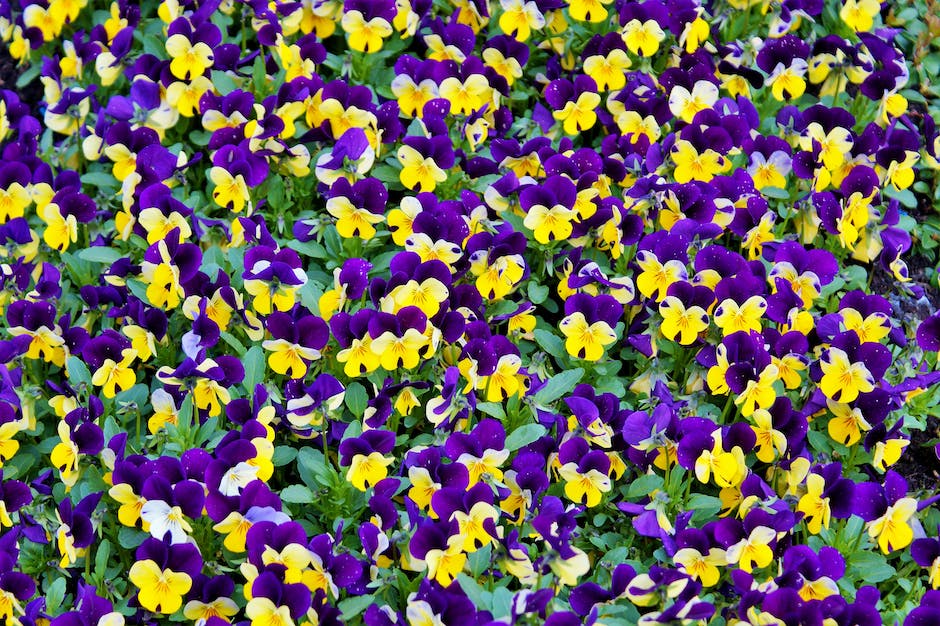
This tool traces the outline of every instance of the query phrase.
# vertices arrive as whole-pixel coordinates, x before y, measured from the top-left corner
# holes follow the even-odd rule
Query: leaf
[[[550,378],[544,386],[535,395],[535,401],[537,404],[544,405],[554,401],[573,390],[583,376],[584,372],[583,368],[577,368],[564,371]]]
[[[368,395],[365,388],[359,383],[352,383],[347,388],[345,394],[345,401],[347,406],[355,417],[360,417],[363,415],[368,404]]]
[[[95,553],[95,571],[103,573],[107,571],[107,565],[110,554],[111,544],[108,539],[104,539],[98,546]]]
[[[119,530],[118,537],[118,542],[121,547],[127,550],[135,550],[145,539],[149,535],[134,528],[123,527]]]
[[[848,560],[851,567],[856,570],[856,574],[860,580],[869,583],[878,583],[893,577],[896,573],[895,569],[887,563],[886,558],[880,553],[869,551],[859,551],[849,556]]]
[[[120,259],[123,255],[113,248],[101,246],[96,246],[83,249],[77,253],[78,257],[86,261],[107,264],[109,265]]]
[[[654,491],[660,489],[663,485],[663,478],[656,474],[648,474],[639,477],[632,482],[629,487],[627,493],[627,498],[635,498],[648,495]]]
[[[564,343],[558,336],[544,329],[536,329],[533,334],[539,346],[549,354],[554,355],[561,355],[566,354]]]
[[[244,355],[243,360],[245,375],[243,382],[244,386],[247,391],[252,392],[257,384],[262,383],[264,379],[265,367],[265,359],[263,350],[260,346],[254,345]]]
[[[69,380],[75,387],[83,383],[90,386],[92,377],[87,365],[78,356],[70,356],[66,361],[66,372]]]
[[[238,87],[233,78],[226,72],[218,70],[213,70],[211,73],[212,82],[214,87],[219,91],[220,95],[226,95],[238,89]]]
[[[502,404],[494,402],[482,402],[477,404],[477,410],[490,416],[502,420],[506,418],[506,414]]]
[[[298,453],[297,449],[291,446],[283,445],[275,448],[272,458],[272,464],[276,467],[280,467],[288,464],[295,460]]]
[[[505,445],[506,449],[510,451],[514,451],[519,449],[534,442],[547,433],[547,429],[543,426],[539,424],[526,424],[516,429],[506,438]]]
[[[699,519],[705,519],[713,517],[721,510],[721,501],[719,498],[702,494],[693,494],[688,500],[686,507],[687,510],[695,511],[695,517]]]
[[[57,577],[48,587],[45,594],[46,602],[45,611],[50,615],[56,615],[65,598],[66,590],[66,577]]]
[[[304,504],[314,502],[315,497],[313,493],[308,487],[301,485],[290,485],[282,490],[280,493],[281,500],[288,503]]]
[[[365,595],[363,596],[357,596],[348,598],[342,601],[337,605],[342,614],[343,620],[350,620],[363,612],[376,601],[372,595]]]
[[[82,175],[80,179],[83,184],[106,189],[114,189],[118,188],[120,184],[112,174],[102,171],[93,171]]]
[[[330,486],[333,472],[332,472],[322,452],[315,448],[307,447],[301,449],[297,456],[297,464],[300,475],[306,485],[311,487]]]
[[[533,304],[540,304],[545,301],[549,293],[549,287],[532,282],[528,284],[527,291],[529,299]]]

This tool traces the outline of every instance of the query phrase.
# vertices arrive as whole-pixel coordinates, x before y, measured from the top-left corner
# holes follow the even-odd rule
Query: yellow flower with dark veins
[[[190,80],[203,75],[213,64],[214,60],[212,47],[203,42],[197,42],[193,44],[185,35],[177,33],[167,39],[165,46],[167,52],[171,58],[170,70],[175,77],[184,80]]]
[[[501,30],[505,33],[512,36],[519,41],[525,42],[531,35],[531,30],[544,28],[546,22],[545,18],[534,1],[518,0],[499,0],[503,11],[498,23]]]
[[[559,474],[565,481],[565,495],[575,503],[583,504],[589,508],[596,506],[601,502],[603,494],[609,492],[612,488],[610,477],[596,469],[591,469],[585,474],[579,473],[577,463],[570,462],[563,465],[559,470]]]
[[[704,555],[697,549],[690,547],[678,549],[673,556],[673,561],[678,565],[691,577],[700,581],[704,587],[711,587],[718,583],[720,576],[719,567],[727,564],[725,551],[719,548],[710,548],[708,554]]]
[[[56,250],[61,251],[66,251],[70,244],[77,241],[77,218],[73,215],[63,215],[58,205],[54,203],[49,203],[39,211],[40,217],[46,223],[46,228],[43,234],[43,239],[47,245]]]
[[[244,208],[250,197],[249,191],[243,175],[239,173],[234,176],[223,167],[214,166],[210,169],[209,176],[215,187],[212,193],[213,200],[220,206],[231,208],[232,212],[239,213]]]
[[[714,316],[716,325],[721,328],[725,337],[735,332],[761,332],[761,319],[767,308],[767,301],[762,296],[751,296],[740,305],[730,298],[723,300],[716,310]]]
[[[400,179],[403,185],[412,191],[417,187],[419,191],[433,191],[438,183],[442,183],[447,180],[447,174],[435,162],[431,157],[426,157],[413,147],[404,145],[399,148],[397,155],[399,161],[403,167],[400,173]]]
[[[129,571],[129,579],[138,589],[138,600],[143,607],[150,611],[167,615],[175,613],[182,605],[182,597],[192,588],[192,580],[188,574],[175,572],[168,569],[161,569],[154,561],[148,560],[135,562]]]
[[[560,329],[566,338],[565,348],[571,356],[589,361],[599,361],[603,356],[605,347],[616,341],[616,335],[608,323],[604,321],[599,321],[589,324],[583,313],[577,311],[561,320]]]
[[[820,362],[823,375],[818,386],[827,397],[841,403],[848,403],[853,401],[862,393],[871,392],[874,388],[874,379],[863,362],[853,363],[849,361],[848,356],[843,350],[831,346]]]
[[[801,497],[798,503],[797,510],[804,513],[809,531],[813,534],[819,534],[822,528],[829,528],[831,518],[830,499],[822,496],[825,486],[825,481],[823,477],[817,474],[809,474],[806,479],[807,493]]]
[[[366,209],[357,207],[346,196],[336,196],[327,200],[326,207],[328,212],[337,219],[336,229],[343,238],[357,237],[363,240],[370,240],[376,233],[375,224],[381,223],[385,218]]]
[[[109,358],[93,373],[92,384],[103,388],[103,393],[106,398],[112,398],[116,395],[118,387],[122,392],[130,389],[136,383],[136,371],[130,367],[132,363],[137,356],[137,352],[131,348],[122,350],[122,359],[119,363]]]
[[[385,39],[393,33],[393,28],[386,19],[379,17],[375,17],[367,21],[362,13],[358,9],[343,14],[341,24],[348,37],[349,46],[354,50],[367,53],[376,52],[382,48]]]
[[[857,32],[867,32],[872,29],[875,17],[880,13],[881,7],[879,0],[845,0],[839,14],[843,22],[853,30]]]
[[[694,305],[687,308],[680,299],[674,296],[668,296],[659,304],[659,311],[663,319],[661,330],[666,339],[674,340],[678,334],[680,345],[690,345],[696,340],[700,333],[706,330],[709,326],[708,315],[702,307]]]
[[[529,209],[523,222],[526,227],[533,230],[536,241],[543,244],[558,240],[565,240],[573,231],[572,220],[575,216],[574,210],[561,205],[555,205],[550,208],[540,205],[534,205]]]
[[[368,487],[373,486],[387,476],[387,467],[394,462],[395,458],[383,456],[380,452],[374,451],[367,455],[359,454],[354,455],[349,469],[346,476],[347,481],[361,491],[366,491]]]
[[[572,19],[579,21],[586,21],[596,23],[604,21],[608,16],[608,12],[604,5],[609,4],[614,0],[568,0],[569,13]]]
[[[621,36],[625,44],[633,54],[638,54],[644,57],[649,57],[656,53],[662,41],[665,37],[665,33],[656,20],[652,19],[642,22],[638,19],[633,19],[625,25],[621,31]]]
[[[601,102],[601,95],[590,91],[585,91],[580,94],[575,102],[568,101],[562,111],[553,111],[553,118],[563,122],[564,133],[571,135],[576,135],[593,127],[597,120],[596,111]]]
[[[913,530],[909,522],[910,518],[917,512],[917,499],[906,497],[898,500],[889,507],[882,516],[868,523],[868,531],[871,538],[876,539],[883,553],[887,554],[907,547],[913,541]]]

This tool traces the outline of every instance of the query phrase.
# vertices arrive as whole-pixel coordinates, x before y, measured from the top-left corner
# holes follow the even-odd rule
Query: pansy
[[[277,250],[265,245],[258,245],[245,252],[245,270],[243,274],[245,290],[254,297],[252,304],[256,312],[265,315],[270,314],[273,310],[288,311],[295,305],[298,289],[307,283],[307,276],[301,265],[299,256],[294,250],[286,248]]]
[[[565,345],[567,351],[572,356],[589,361],[598,361],[603,357],[605,348],[616,341],[615,328],[622,314],[622,306],[610,295],[591,296],[587,294],[576,294],[565,301],[565,317],[560,324],[560,329],[566,338]]]
[[[363,240],[371,239],[376,233],[375,225],[382,222],[388,193],[384,185],[375,178],[365,178],[352,185],[344,178],[340,178],[330,188],[330,196],[326,204],[327,211],[337,219],[337,230],[343,238],[358,237]]]
[[[195,25],[185,18],[178,18],[171,23],[168,30],[168,37],[165,45],[167,53],[171,56],[170,70],[175,77],[184,80],[191,80],[203,75],[207,69],[212,67],[214,59],[213,48],[220,43],[221,33],[216,25],[208,21]]]
[[[574,82],[564,79],[557,79],[551,82],[545,89],[545,99],[553,110],[552,116],[562,123],[565,134],[576,135],[591,128],[597,123],[597,116],[595,112],[601,102],[601,98],[597,91],[597,84],[591,76],[581,75],[576,78]]]
[[[917,499],[907,496],[907,482],[893,471],[888,471],[885,476],[883,485],[869,482],[858,483],[855,488],[855,512],[866,521],[867,531],[871,539],[876,541],[882,552],[886,554],[905,548],[913,541],[914,533],[910,520],[919,509]]]
[[[371,430],[363,433],[360,437],[344,440],[340,447],[344,465],[349,465],[347,479],[353,486],[362,491],[373,486],[386,477],[389,465],[394,462],[394,458],[386,455],[392,451],[394,446],[394,436],[389,431]]]
[[[394,32],[391,24],[395,14],[395,7],[393,2],[383,0],[378,2],[366,2],[361,0],[347,1],[343,5],[343,11],[341,23],[343,29],[347,35],[350,47],[354,50],[367,53],[376,52],[382,48],[385,39]]]
[[[512,36],[519,41],[524,42],[530,38],[532,30],[540,30],[546,25],[546,19],[537,2],[533,0],[500,0],[500,5],[503,10],[498,22],[500,29],[508,35]]]
[[[454,165],[454,158],[453,147],[449,138],[437,136],[432,138],[418,137],[406,137],[398,151],[397,156],[402,168],[399,175],[402,184],[411,191],[418,187],[418,191],[433,191],[439,183],[444,183],[447,179],[447,171]]]

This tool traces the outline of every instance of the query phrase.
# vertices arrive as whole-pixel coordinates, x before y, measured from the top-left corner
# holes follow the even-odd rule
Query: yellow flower
[[[372,351],[379,360],[383,368],[389,371],[394,371],[402,367],[409,369],[416,367],[421,359],[420,350],[426,346],[429,340],[424,334],[413,328],[408,328],[401,338],[390,331],[386,331],[380,336],[372,341],[370,347]]]
[[[767,308],[767,301],[762,296],[751,296],[741,305],[729,298],[724,300],[715,311],[715,323],[723,332],[725,336],[741,331],[748,332],[761,332],[761,319]]]
[[[863,363],[850,363],[847,354],[839,348],[831,347],[827,352],[826,356],[819,361],[823,375],[818,386],[827,397],[841,403],[848,403],[853,401],[862,393],[871,392],[874,388],[874,378]]]
[[[491,521],[495,524],[499,514],[493,506],[484,502],[476,502],[468,513],[461,511],[455,511],[451,517],[458,522],[459,536],[463,538],[462,550],[468,554],[491,543],[493,538],[484,527],[485,522]]]
[[[133,387],[136,381],[136,371],[130,367],[137,355],[136,351],[131,348],[122,350],[122,360],[118,363],[108,357],[92,376],[92,383],[96,386],[103,387],[103,393],[106,398],[113,398],[116,394],[116,389],[120,387],[120,391],[125,391]]]
[[[681,139],[676,142],[671,151],[672,159],[675,165],[674,176],[677,182],[683,184],[694,180],[704,182],[709,182],[717,175],[727,170],[731,164],[725,157],[709,148],[700,153],[696,149],[694,145],[687,141]]]
[[[268,364],[274,372],[283,375],[289,374],[291,378],[298,379],[303,377],[307,371],[307,361],[312,361],[321,358],[318,350],[292,343],[282,339],[276,340],[265,340],[262,344],[263,348],[272,352],[268,358]]]
[[[889,507],[881,517],[868,523],[868,531],[871,538],[877,540],[881,549],[885,554],[902,549],[909,545],[913,539],[913,531],[909,523],[910,518],[917,512],[917,500],[913,498],[901,498]]]
[[[241,212],[250,197],[249,190],[242,174],[234,176],[223,167],[214,166],[210,170],[209,177],[215,186],[212,195],[213,199],[219,206],[229,208],[236,213]]]
[[[665,33],[656,20],[652,19],[642,22],[638,19],[633,19],[622,28],[621,35],[624,43],[633,54],[638,54],[644,57],[649,57],[656,53],[662,41],[665,37]]]
[[[663,319],[661,332],[667,339],[674,340],[678,334],[680,345],[690,345],[696,340],[699,334],[707,329],[709,325],[707,313],[700,306],[685,307],[681,300],[673,296],[668,296],[659,304],[659,311]]]
[[[143,607],[152,612],[169,615],[175,613],[182,605],[182,597],[191,589],[192,581],[189,575],[185,573],[178,573],[168,569],[161,570],[155,561],[149,560],[135,562],[129,572],[129,579],[138,589],[138,600]]]
[[[183,80],[190,80],[203,75],[207,69],[213,65],[214,60],[212,47],[203,42],[192,43],[184,34],[176,34],[169,37],[166,42],[165,47],[172,60],[170,66],[172,74],[177,78]]]
[[[52,248],[63,252],[73,243],[77,241],[77,218],[73,215],[63,216],[58,205],[51,202],[40,211],[40,216],[46,224],[46,228],[43,234],[43,240]]]
[[[583,313],[577,311],[561,320],[560,329],[566,338],[566,349],[571,356],[589,361],[599,361],[603,356],[605,347],[616,341],[616,335],[609,325],[604,321],[597,321],[589,325]]]
[[[775,401],[777,396],[773,386],[778,377],[777,367],[771,363],[764,368],[760,374],[757,381],[749,380],[744,390],[734,400],[735,404],[741,406],[741,412],[744,417],[749,417],[758,409],[769,409]]]
[[[765,409],[756,409],[750,417],[755,424],[751,427],[756,436],[756,454],[759,460],[766,463],[772,462],[777,455],[782,456],[787,448],[787,438],[781,431],[774,429],[771,414]]]
[[[433,191],[438,183],[442,183],[447,180],[447,174],[430,157],[426,157],[410,146],[404,145],[398,149],[397,157],[403,168],[400,173],[400,180],[405,187],[412,190],[417,186],[419,191]]]
[[[363,240],[370,240],[376,233],[375,224],[381,223],[385,218],[366,209],[357,207],[345,196],[336,196],[327,200],[326,207],[328,212],[337,219],[336,229],[343,238],[357,237]]]
[[[512,36],[516,39],[523,42],[529,38],[533,29],[537,30],[543,28],[546,22],[545,18],[534,1],[518,0],[499,0],[503,11],[498,23],[501,30],[505,33]]]
[[[755,564],[759,569],[767,566],[773,561],[773,552],[768,544],[776,537],[775,529],[759,526],[752,530],[748,537],[729,547],[726,553],[727,563],[732,564],[738,564],[741,569],[749,573],[753,570]]]
[[[695,548],[688,547],[679,549],[673,556],[673,561],[678,565],[691,577],[695,580],[700,580],[704,587],[711,587],[718,583],[720,576],[718,566],[727,564],[725,551],[718,548],[710,548],[708,554],[704,555]]]
[[[482,108],[491,98],[492,90],[486,77],[480,74],[470,74],[463,83],[456,77],[445,78],[441,83],[439,88],[440,96],[450,101],[450,112],[454,115],[462,114],[468,115]]]
[[[344,14],[341,21],[342,28],[347,34],[350,47],[354,50],[361,52],[375,52],[381,49],[384,43],[384,39],[390,36],[394,32],[390,23],[382,17],[375,17],[367,21],[359,10],[354,10]]]
[[[573,210],[561,205],[555,205],[550,208],[540,205],[534,205],[529,209],[523,222],[526,227],[533,230],[536,241],[543,244],[556,240],[564,240],[570,235],[573,229],[571,221],[575,215]]]
[[[845,403],[835,402],[827,399],[827,406],[833,415],[828,424],[828,433],[833,439],[846,446],[852,446],[860,440],[862,432],[870,431],[871,427],[858,407],[854,408]]]
[[[593,127],[598,119],[595,112],[601,101],[600,95],[593,92],[587,91],[580,94],[575,102],[568,101],[562,111],[553,111],[553,118],[563,122],[564,133],[571,135],[576,135]]]
[[[246,616],[251,619],[251,626],[294,626],[294,622],[291,616],[289,607],[275,605],[270,599],[263,597],[260,597],[251,599],[245,609]]]
[[[467,559],[466,553],[462,551],[463,538],[459,535],[454,535],[448,538],[448,545],[446,550],[434,549],[428,551],[424,559],[428,567],[428,576],[445,587],[449,586],[458,573],[462,571]]]
[[[579,504],[585,504],[588,508],[596,506],[600,503],[603,495],[611,490],[611,482],[610,477],[596,469],[591,469],[585,474],[580,474],[576,463],[570,462],[563,465],[559,470],[559,474],[565,481],[565,494],[572,501]]]
[[[614,0],[568,0],[569,13],[572,18],[578,21],[586,21],[594,23],[601,22],[607,18],[608,12],[604,5],[609,4]]]
[[[387,467],[394,462],[394,457],[385,457],[379,452],[372,452],[368,455],[358,454],[354,455],[345,479],[361,491],[366,491],[368,487],[373,486],[387,476]]]
[[[719,89],[713,82],[701,80],[695,83],[691,92],[681,85],[673,86],[669,96],[669,108],[672,113],[687,123],[691,123],[696,114],[700,111],[709,109],[717,102],[719,95]]]
[[[656,302],[662,301],[665,297],[669,286],[678,281],[687,279],[686,267],[679,260],[670,260],[663,264],[659,262],[655,255],[647,251],[640,251],[637,255],[637,262],[641,271],[636,280],[636,285],[642,295],[649,298],[656,294]]]
[[[873,28],[874,17],[878,15],[881,9],[881,3],[877,0],[845,0],[839,14],[841,19],[853,30],[857,32],[867,32]]]
[[[808,528],[812,534],[819,534],[822,528],[829,528],[831,517],[831,511],[828,497],[822,497],[825,485],[824,477],[816,474],[811,474],[806,478],[807,493],[801,497],[798,503],[797,510],[804,513]]]

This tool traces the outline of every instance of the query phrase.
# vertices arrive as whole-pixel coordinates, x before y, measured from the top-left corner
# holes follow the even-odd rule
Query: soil
[[[906,479],[912,492],[932,494],[936,492],[940,481],[940,462],[934,450],[933,442],[940,437],[940,419],[929,417],[925,431],[911,430],[911,442],[902,455],[899,461],[891,468]]]
[[[21,88],[17,87],[16,82],[21,73],[22,68],[17,65],[15,60],[11,57],[5,44],[0,43],[0,89],[8,89],[17,93],[22,102],[35,109],[43,98],[43,90],[41,82],[36,77]]]

